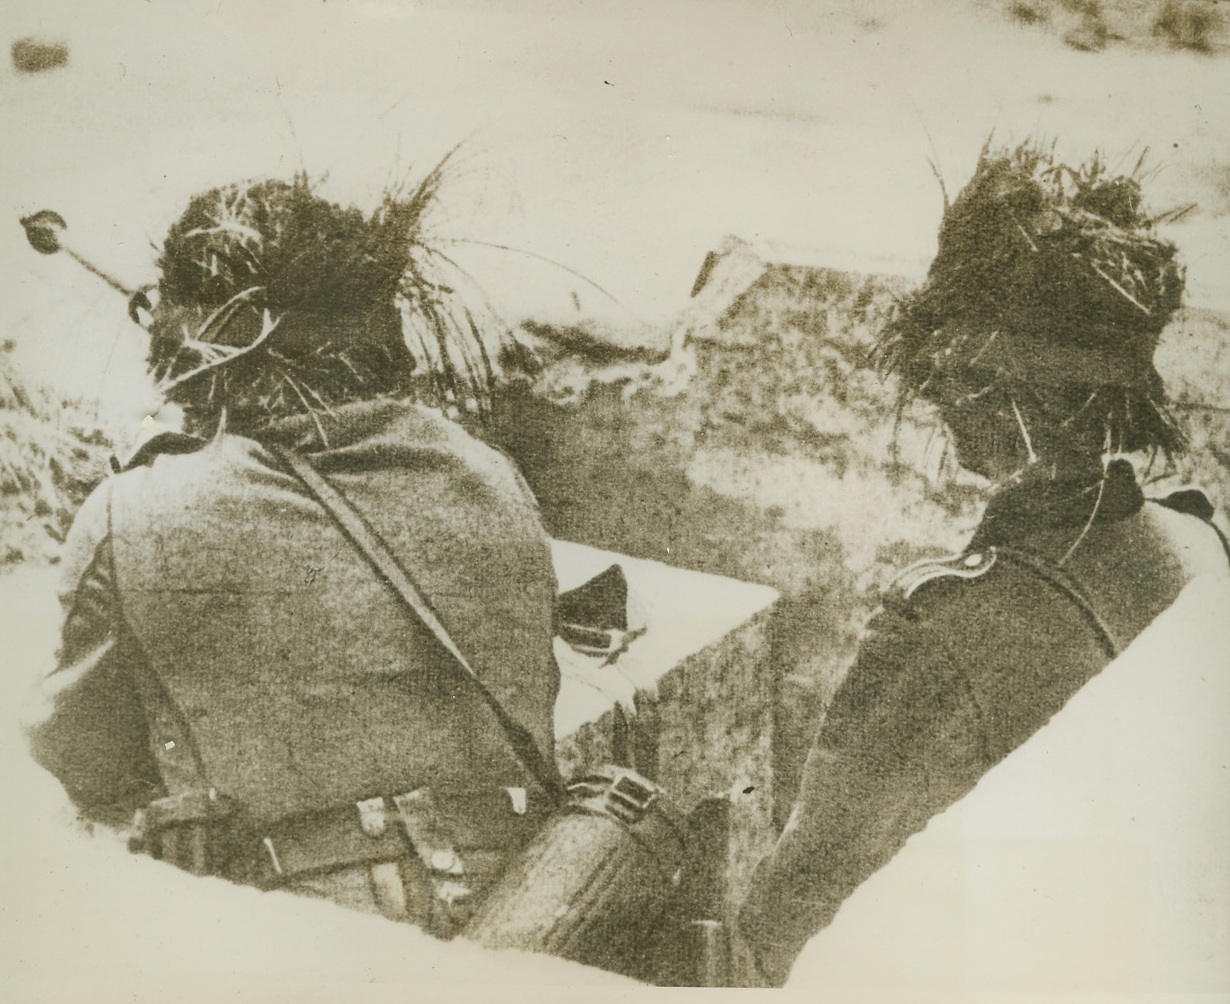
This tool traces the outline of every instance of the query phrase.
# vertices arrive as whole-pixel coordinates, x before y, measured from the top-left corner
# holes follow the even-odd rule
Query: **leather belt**
[[[250,877],[257,885],[274,886],[291,879],[360,864],[369,864],[409,857],[413,852],[401,827],[389,827],[383,832],[375,834],[364,830],[356,805],[345,808],[289,818],[263,828],[255,846],[244,856],[254,867],[255,875]]]
[[[457,853],[472,850],[514,851],[525,845],[540,828],[550,807],[543,799],[534,804],[525,789],[486,788],[475,791],[447,792],[425,789],[387,798],[379,797],[330,810],[285,818],[260,828],[240,867],[248,866],[246,880],[270,888],[292,879],[352,866],[409,858],[419,859],[429,870],[455,873]]]

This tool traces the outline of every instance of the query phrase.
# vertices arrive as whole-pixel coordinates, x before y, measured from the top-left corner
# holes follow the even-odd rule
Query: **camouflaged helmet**
[[[1168,454],[1182,451],[1182,435],[1167,410],[1164,389],[1152,359],[1162,331],[1181,301],[1184,277],[1172,243],[1157,236],[1155,225],[1180,214],[1148,215],[1143,208],[1140,162],[1129,175],[1113,174],[1097,156],[1075,169],[1056,161],[1052,150],[1027,142],[1010,151],[983,150],[972,179],[946,210],[939,232],[937,253],[922,287],[905,297],[879,339],[877,353],[882,369],[897,373],[904,398],[919,396],[940,404],[980,399],[1018,402],[1036,415],[1045,414],[1075,438],[1104,443],[1106,453],[1158,449]]]
[[[386,396],[420,398],[439,405],[482,399],[491,379],[485,347],[473,316],[439,273],[447,261],[424,238],[421,221],[438,185],[441,164],[408,198],[389,195],[372,215],[334,204],[316,194],[306,177],[224,185],[194,197],[166,236],[159,261],[158,303],[152,313],[148,367],[166,397],[198,416],[226,412],[228,423],[258,423],[287,416],[328,412],[337,404]]]

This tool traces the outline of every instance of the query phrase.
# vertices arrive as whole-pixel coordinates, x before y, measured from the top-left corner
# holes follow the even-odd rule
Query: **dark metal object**
[[[662,935],[663,921],[681,883],[686,847],[684,827],[662,804],[662,790],[632,770],[607,767],[571,784],[568,806],[550,822],[503,875],[464,934],[487,947],[541,951],[645,979],[653,978],[655,943]]]
[[[685,879],[679,911],[679,943],[676,981],[682,985],[705,987],[728,987],[733,984],[730,932],[727,922],[730,893],[726,862],[731,842],[731,801],[724,796],[703,800],[688,816],[691,839],[690,855],[691,869]]]
[[[20,220],[32,247],[41,254],[48,255],[63,251],[93,274],[130,299],[137,295],[139,291],[131,289],[115,278],[92,263],[77,252],[68,244],[64,236],[68,225],[61,215],[51,210],[42,210]]]
[[[155,306],[149,295],[156,287],[148,286],[137,289],[132,289],[90,261],[74,249],[66,240],[67,223],[59,213],[51,210],[41,210],[19,220],[33,249],[41,254],[50,255],[63,251],[88,271],[125,296],[128,301],[128,315],[133,322],[142,326],[146,325],[138,311],[143,310],[150,314]]]
[[[49,255],[61,250],[60,238],[67,226],[66,222],[60,214],[50,210],[42,210],[21,219],[20,222],[32,247],[41,254]]]
[[[557,634],[575,649],[586,654],[606,657],[603,666],[614,663],[635,639],[644,633],[644,627],[630,629],[628,619],[628,585],[621,565],[615,564],[579,587],[560,594],[557,603]]]
[[[196,875],[221,875],[225,873],[235,845],[234,827],[236,807],[233,802],[212,788],[190,790],[153,801],[136,813],[128,840],[129,848],[133,853],[144,853]]]

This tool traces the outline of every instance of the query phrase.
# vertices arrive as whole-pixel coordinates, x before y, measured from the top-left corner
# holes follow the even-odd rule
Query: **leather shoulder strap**
[[[935,559],[926,559],[904,569],[896,576],[886,591],[884,601],[886,606],[902,607],[907,605],[919,589],[933,582],[951,580],[970,582],[983,578],[1002,558],[1027,570],[1035,576],[1042,579],[1078,607],[1094,631],[1110,658],[1114,658],[1121,650],[1121,645],[1078,583],[1060,567],[1040,556],[1024,550],[991,546],[981,550]]]
[[[1025,569],[1046,582],[1072,602],[1081,612],[1098,637],[1109,658],[1114,659],[1122,650],[1121,644],[1077,581],[1057,564],[1041,556],[1023,549],[998,547],[994,549],[999,556]]]
[[[151,464],[157,456],[169,454],[176,455],[197,452],[205,446],[205,441],[193,436],[169,431],[160,431],[150,436],[142,438],[123,460],[114,456],[109,460],[113,473],[120,473]]]
[[[266,444],[266,448],[284,464],[303,484],[335,521],[347,539],[365,558],[381,580],[393,590],[407,609],[427,627],[492,711],[506,734],[513,752],[524,767],[551,795],[562,796],[564,788],[558,771],[549,766],[529,732],[512,718],[486,687],[468,660],[455,643],[429,602],[385,542],[343,495],[298,454],[278,444]]]

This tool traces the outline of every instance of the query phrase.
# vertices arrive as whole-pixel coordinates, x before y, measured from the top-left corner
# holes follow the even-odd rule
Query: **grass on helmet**
[[[411,397],[449,411],[486,412],[494,376],[487,340],[499,338],[503,328],[470,277],[433,243],[427,226],[451,153],[412,188],[388,190],[374,214],[339,206],[319,197],[307,176],[224,186],[196,196],[168,233],[160,258],[159,304],[151,328],[150,369],[166,396],[191,410],[257,423],[294,415],[322,416],[345,402],[384,396]]]
[[[1080,402],[1067,419],[1105,424],[1108,440],[1125,449],[1159,448],[1168,453],[1182,450],[1182,435],[1166,410],[1161,384],[1148,362],[1182,295],[1183,279],[1174,244],[1158,235],[1157,227],[1186,213],[1190,207],[1151,216],[1145,209],[1141,185],[1147,178],[1143,154],[1129,173],[1115,173],[1098,154],[1076,167],[1057,160],[1052,147],[1029,140],[1009,150],[984,146],[972,179],[945,211],[938,237],[938,249],[923,286],[901,299],[896,314],[881,334],[876,356],[883,370],[898,373],[903,397],[937,397],[955,358],[964,364],[969,386],[979,393],[1002,392],[1006,398],[1057,397]],[[1056,346],[1142,361],[1141,379],[1136,386],[1106,386],[1093,377],[1084,387],[1054,388],[1042,377],[979,366],[980,352],[996,338],[1009,339],[1040,358]]]

